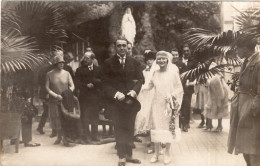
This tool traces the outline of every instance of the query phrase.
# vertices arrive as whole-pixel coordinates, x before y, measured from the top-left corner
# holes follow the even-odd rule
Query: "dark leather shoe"
[[[60,143],[62,139],[61,138],[57,138],[54,143],[55,145],[60,144]]]
[[[124,162],[118,162],[118,166],[125,166],[126,163]]]
[[[52,138],[58,135],[57,134],[56,132],[52,132],[52,135],[51,133],[50,138]]]
[[[211,124],[207,124],[205,129],[203,130],[207,131],[211,131],[213,127],[213,125]]]
[[[183,130],[184,132],[188,132],[188,128],[185,126],[184,125]]]
[[[36,130],[41,134],[45,134],[45,133],[42,128],[37,128]]]
[[[70,138],[66,138],[67,142],[72,143],[76,142],[74,140]]]
[[[27,147],[36,147],[41,145],[38,143],[24,143],[24,146]]]
[[[222,132],[223,128],[222,126],[218,126],[214,131],[215,132]]]
[[[136,137],[135,136],[134,141],[137,142],[142,143],[142,140],[140,138]]]
[[[70,147],[70,145],[68,141],[67,142],[67,138],[63,138],[63,142],[64,146],[69,147]]]
[[[206,123],[201,122],[198,127],[199,128],[203,128],[205,124]]]
[[[147,146],[148,148],[151,147],[152,144],[150,142]]]
[[[129,158],[128,159],[127,157],[126,162],[128,162],[136,164],[141,164],[141,161],[137,159]]]

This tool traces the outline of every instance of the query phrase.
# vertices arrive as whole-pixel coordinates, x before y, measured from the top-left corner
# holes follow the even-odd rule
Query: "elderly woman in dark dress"
[[[64,118],[62,117],[61,112],[61,102],[63,99],[61,95],[62,92],[69,89],[72,91],[74,90],[74,84],[71,76],[68,72],[63,69],[65,61],[61,55],[58,55],[54,57],[54,69],[47,73],[46,80],[46,89],[49,95],[50,95],[49,100],[49,105],[50,117],[51,127],[57,131],[57,139],[54,143],[54,144],[58,144],[61,142],[63,133],[62,134],[62,129],[66,123]],[[66,139],[67,138],[63,136],[63,142],[65,146],[69,145]]]

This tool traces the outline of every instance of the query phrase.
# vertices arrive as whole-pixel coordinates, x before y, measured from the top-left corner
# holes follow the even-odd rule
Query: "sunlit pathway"
[[[60,145],[53,145],[55,138],[48,138],[51,130],[45,127],[46,135],[40,135],[35,131],[36,123],[34,123],[33,140],[42,144],[40,147],[26,148],[20,145],[20,153],[14,153],[14,147],[9,145],[9,141],[4,141],[4,154],[1,155],[1,161],[3,166],[74,166],[116,166],[117,164],[116,150],[114,148],[115,143],[111,143],[102,145],[76,145],[72,147],[64,147]],[[188,133],[182,133],[182,140],[179,142],[174,144],[172,150],[173,156],[171,165],[182,166],[244,166],[246,165],[241,155],[231,155],[226,152],[227,150],[226,144],[228,135],[229,119],[223,120],[224,129],[222,133],[206,132],[204,130],[196,128],[199,123],[197,119],[191,126],[191,128]],[[136,148],[134,151],[134,156],[142,161],[141,166],[163,166],[163,156],[160,156],[158,163],[152,164],[149,162],[152,155],[146,153],[147,150],[145,140],[144,143],[136,143]],[[216,119],[213,123],[214,127],[217,125]],[[129,166],[136,165],[128,163]]]

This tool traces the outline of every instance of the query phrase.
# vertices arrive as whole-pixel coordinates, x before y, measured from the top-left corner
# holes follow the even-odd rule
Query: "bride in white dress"
[[[170,148],[171,144],[177,139],[179,139],[180,134],[180,130],[178,126],[178,116],[175,117],[174,127],[176,131],[170,131],[170,124],[172,117],[172,109],[179,111],[181,105],[183,94],[183,89],[180,78],[178,69],[175,65],[170,62],[171,54],[165,51],[159,51],[156,55],[156,63],[160,68],[154,72],[149,82],[145,85],[144,89],[150,89],[154,88],[155,92],[153,97],[151,110],[152,110],[151,116],[152,120],[151,141],[154,142],[155,149],[155,153],[151,159],[151,162],[154,163],[158,161],[159,153],[160,143],[166,143],[166,149],[164,159],[164,164],[167,164],[171,162],[170,155]],[[171,99],[175,99],[174,100],[175,105],[171,105],[176,108],[169,107]]]

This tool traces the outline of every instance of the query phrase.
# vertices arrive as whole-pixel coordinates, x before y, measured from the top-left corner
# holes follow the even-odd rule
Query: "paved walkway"
[[[40,135],[35,131],[36,127],[36,123],[33,124],[33,140],[42,144],[40,147],[35,147],[31,148],[25,147],[21,144],[20,147],[20,151],[18,154],[14,152],[14,146],[9,145],[9,141],[5,140],[4,143],[4,153],[1,154],[1,165],[4,166],[116,166],[117,164],[116,150],[114,148],[115,143],[112,143],[100,145],[76,145],[72,147],[64,147],[61,145],[52,145],[56,138],[49,138],[51,131],[48,127],[45,127],[46,135]],[[174,165],[179,166],[245,166],[242,155],[231,155],[226,152],[227,150],[226,144],[228,135],[229,123],[229,119],[224,119],[223,121],[224,129],[222,133],[207,132],[201,129],[196,128],[200,121],[196,119],[195,123],[191,124],[191,128],[188,133],[182,133],[182,138],[180,142],[173,144],[172,149],[173,162],[169,164],[170,166]],[[152,155],[146,153],[147,150],[145,140],[144,143],[136,143],[136,148],[134,151],[134,156],[142,161],[141,166],[163,166],[163,156],[160,156],[158,163],[152,164],[149,162]],[[214,120],[212,125],[216,126],[217,120]],[[126,165],[128,166],[135,165],[129,163]]]

